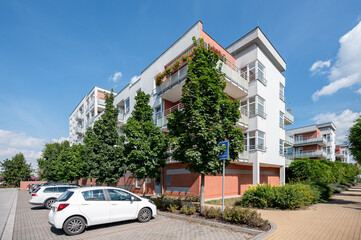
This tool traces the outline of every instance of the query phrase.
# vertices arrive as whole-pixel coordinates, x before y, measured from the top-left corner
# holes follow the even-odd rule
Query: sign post
[[[225,180],[225,160],[228,159],[229,159],[229,141],[223,141],[218,144],[220,147],[220,145],[224,145],[226,146],[226,150],[222,153],[219,155],[219,159],[222,160],[223,160],[223,164],[222,179],[222,214],[224,210],[224,198]]]

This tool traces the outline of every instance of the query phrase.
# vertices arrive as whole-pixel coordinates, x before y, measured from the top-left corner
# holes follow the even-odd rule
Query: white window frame
[[[141,188],[141,179],[137,178],[136,181],[135,188]]]
[[[128,96],[127,100],[126,98],[124,102],[125,108],[124,107],[125,110],[125,114],[129,113],[130,111],[130,99]]]

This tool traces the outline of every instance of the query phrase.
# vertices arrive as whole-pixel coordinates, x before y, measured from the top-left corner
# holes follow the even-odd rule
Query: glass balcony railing
[[[256,110],[250,110],[249,113],[249,117],[252,117],[259,116],[265,119],[266,119],[266,115],[267,116],[265,112],[259,109],[254,109]]]
[[[249,122],[248,113],[247,109],[245,107],[241,107],[240,110],[241,116],[238,122],[239,125],[246,127],[248,127]]]
[[[294,159],[304,158],[308,158],[315,157],[325,158],[327,157],[327,153],[323,151],[317,150],[312,150],[314,151],[310,150],[312,151],[303,151],[298,153],[294,153],[293,156]]]
[[[284,118],[284,123],[285,125],[289,125],[294,123],[294,116],[290,109],[288,109],[285,111]]]
[[[325,145],[327,144],[327,140],[326,139],[322,137],[317,137],[319,138],[311,138],[295,139],[294,141],[294,145],[303,145],[318,144]]]
[[[249,148],[250,151],[254,150],[255,151],[266,151],[266,148],[264,144],[260,144],[258,145],[250,145]]]

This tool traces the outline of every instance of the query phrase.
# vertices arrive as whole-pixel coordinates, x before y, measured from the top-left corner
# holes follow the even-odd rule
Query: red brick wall
[[[26,190],[27,186],[30,184],[38,184],[45,183],[48,181],[21,181],[20,184],[20,190]]]
[[[279,168],[272,168],[268,167],[268,168],[261,167],[260,170],[260,171],[277,172],[277,175],[269,174],[261,174],[260,177],[260,182],[261,184],[265,183],[269,184],[273,186],[278,186],[280,185],[280,181]]]

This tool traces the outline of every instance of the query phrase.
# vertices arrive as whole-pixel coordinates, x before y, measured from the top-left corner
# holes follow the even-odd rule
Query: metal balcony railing
[[[175,105],[170,108],[164,110],[164,115],[166,116],[175,110],[180,110],[184,108],[184,104],[183,103],[179,103]]]

